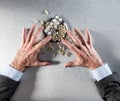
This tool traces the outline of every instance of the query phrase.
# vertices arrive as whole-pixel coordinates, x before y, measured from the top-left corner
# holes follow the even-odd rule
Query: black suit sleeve
[[[103,79],[98,82],[96,82],[96,84],[101,96],[104,100],[105,101],[120,101],[120,74],[116,73],[115,73],[111,75],[110,75],[107,77]]]
[[[14,93],[16,89],[19,84],[20,83],[13,80],[3,76],[0,76],[0,101],[10,101],[10,99]]]

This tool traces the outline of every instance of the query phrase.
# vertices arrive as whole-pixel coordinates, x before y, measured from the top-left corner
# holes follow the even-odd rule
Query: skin
[[[100,57],[94,48],[92,42],[90,32],[87,28],[85,31],[85,36],[83,36],[83,35],[79,30],[75,28],[74,30],[77,35],[77,36],[72,32],[69,30],[68,29],[67,33],[72,39],[75,43],[77,45],[74,45],[68,42],[67,40],[63,39],[62,38],[62,43],[66,46],[73,51],[76,57],[76,60],[69,62],[68,62],[63,66],[68,67],[72,67],[79,66],[86,67],[93,70],[94,69],[103,65],[103,63]]]
[[[23,72],[27,67],[37,67],[49,65],[51,64],[51,62],[45,61],[41,61],[41,60],[37,58],[38,51],[51,40],[51,36],[47,36],[47,37],[36,44],[36,39],[38,35],[42,32],[43,28],[44,27],[39,27],[36,32],[35,30],[36,28],[35,23],[31,28],[28,34],[27,33],[27,29],[25,28],[23,29],[22,36],[22,44],[15,57],[10,65],[14,68],[18,70]],[[83,35],[79,30],[75,28],[74,30],[77,35],[76,37],[74,33],[69,30],[68,29],[67,34],[71,37],[75,44],[76,45],[74,45],[70,43],[66,40],[64,39],[61,40],[61,42],[75,53],[76,59],[76,60],[69,62],[68,62],[63,66],[68,67],[72,67],[79,66],[86,67],[90,69],[94,69],[103,65],[103,63],[100,57],[94,48],[92,44],[91,36],[89,31],[87,28],[85,31],[85,36],[83,36]]]
[[[38,35],[42,32],[43,28],[42,26],[40,27],[35,31],[36,27],[35,23],[31,28],[28,34],[27,33],[27,29],[25,28],[23,29],[22,36],[22,44],[15,57],[10,65],[14,68],[18,70],[23,72],[27,67],[36,67],[50,65],[51,63],[52,62],[45,61],[41,61],[41,60],[37,58],[38,51],[51,40],[51,36],[48,36],[44,39],[38,43],[36,45],[36,39]]]

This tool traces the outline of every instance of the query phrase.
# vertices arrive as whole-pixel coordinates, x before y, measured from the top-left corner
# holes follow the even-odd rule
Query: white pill
[[[56,19],[60,18],[58,17],[60,16],[55,16]]]
[[[53,25],[55,26],[53,27],[57,29],[57,25]]]
[[[66,23],[64,23],[64,25],[68,31],[68,27]]]
[[[59,25],[60,23],[61,22],[56,22],[56,25]]]
[[[46,34],[50,35],[53,33],[49,32]]]
[[[44,32],[47,33],[48,31],[49,30],[45,29]]]
[[[54,24],[51,22],[50,25],[51,26]]]
[[[56,19],[54,19],[51,21],[56,22]]]
[[[50,30],[50,26],[46,26],[47,31],[49,28]]]
[[[61,22],[62,22],[62,18],[57,19]]]

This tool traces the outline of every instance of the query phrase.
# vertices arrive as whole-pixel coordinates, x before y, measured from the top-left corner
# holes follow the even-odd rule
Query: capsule
[[[54,53],[52,56],[53,58],[56,57],[57,54]]]
[[[44,14],[49,14],[48,10],[45,10],[41,12]]]

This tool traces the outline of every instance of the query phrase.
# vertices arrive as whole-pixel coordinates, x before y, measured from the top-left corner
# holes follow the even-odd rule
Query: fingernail
[[[45,28],[43,26],[39,26],[41,27],[39,28],[43,30]]]
[[[53,63],[49,63],[46,65],[51,65]]]
[[[37,25],[35,23],[31,26],[35,27]]]
[[[47,39],[51,39],[52,38],[51,35],[46,36],[49,38]]]
[[[71,30],[67,30],[67,33],[71,32],[69,31]]]
[[[76,26],[74,29],[75,30],[77,30]]]
[[[61,39],[61,42],[65,41],[63,40],[65,39]]]
[[[68,68],[70,66],[66,66],[63,68]]]

